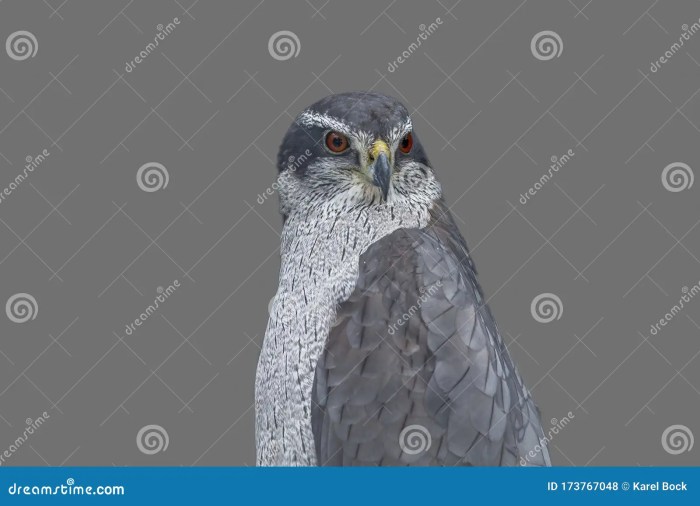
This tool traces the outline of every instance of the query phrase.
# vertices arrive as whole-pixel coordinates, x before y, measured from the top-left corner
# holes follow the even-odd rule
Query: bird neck
[[[419,213],[414,209],[398,209],[387,206],[376,206],[334,216],[290,215],[285,224],[282,238],[279,288],[270,309],[270,316],[258,367],[256,382],[256,433],[259,465],[315,465],[316,459],[311,422],[312,392],[316,367],[335,319],[337,306],[347,299],[354,289],[358,275],[360,255],[374,242],[400,228],[422,228],[428,224],[429,209]]]

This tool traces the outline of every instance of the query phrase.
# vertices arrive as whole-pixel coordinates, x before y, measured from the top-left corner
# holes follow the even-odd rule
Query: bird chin
[[[358,195],[361,201],[368,206],[373,206],[386,205],[392,200],[393,188],[391,184],[389,186],[389,190],[385,199],[381,189],[376,185],[368,175],[362,174],[361,176],[360,187],[361,189]]]
[[[365,196],[365,203],[370,207],[379,207],[388,205],[391,201],[392,197],[392,189],[390,188],[386,198],[384,196],[379,188],[372,183],[368,183],[367,192]]]

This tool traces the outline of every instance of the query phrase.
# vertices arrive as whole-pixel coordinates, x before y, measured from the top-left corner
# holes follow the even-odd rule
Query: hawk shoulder
[[[312,421],[318,465],[518,465],[521,458],[526,458],[529,465],[550,465],[547,447],[526,456],[540,444],[542,432],[537,409],[511,359],[482,294],[468,249],[444,203],[435,206],[431,223],[423,229],[400,229],[372,244],[361,256],[359,274],[354,292],[340,307],[316,370],[313,390]]]

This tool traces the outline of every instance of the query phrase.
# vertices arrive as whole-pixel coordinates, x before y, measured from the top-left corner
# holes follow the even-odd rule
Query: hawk
[[[442,196],[441,186],[415,132],[406,107],[392,97],[375,93],[355,92],[327,96],[301,112],[286,133],[279,152],[277,187],[283,219],[279,287],[270,307],[270,316],[257,368],[255,394],[257,464],[267,466],[332,466],[473,465],[478,466],[551,465],[537,408],[509,354],[477,280],[474,262]]]

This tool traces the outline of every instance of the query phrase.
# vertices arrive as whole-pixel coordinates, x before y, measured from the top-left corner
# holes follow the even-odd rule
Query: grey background
[[[36,319],[17,325],[0,313],[0,453],[23,433],[25,420],[47,411],[50,418],[5,465],[254,465],[253,375],[267,318],[267,304],[276,289],[280,224],[276,195],[258,204],[257,197],[274,183],[276,149],[292,118],[308,104],[331,92],[370,89],[396,95],[407,104],[457,220],[472,249],[484,288],[512,354],[543,412],[545,428],[571,411],[576,417],[550,444],[556,465],[698,465],[698,448],[673,456],[662,449],[661,435],[668,426],[679,423],[700,434],[700,300],[694,300],[655,337],[648,330],[700,277],[699,184],[678,193],[664,189],[660,172],[671,162],[685,162],[697,171],[700,148],[700,35],[696,35],[655,74],[648,69],[700,15],[698,1],[529,1],[341,2],[332,0],[236,2],[33,1],[3,0],[0,9],[0,187],[5,188],[22,169],[25,158],[47,149],[51,156],[0,204],[0,303],[17,293],[33,294],[39,304]],[[4,51],[5,38],[17,30],[31,31],[39,42],[36,57],[14,62]],[[135,172],[146,162],[162,162],[171,176],[167,188],[149,194],[138,187]],[[543,291],[558,294],[564,306],[560,319],[544,325],[530,314],[531,300]],[[279,30],[292,30],[300,40],[299,56],[279,62],[268,53],[268,38]],[[564,42],[561,56],[539,61],[530,51],[530,39],[542,30],[555,30]],[[160,424],[169,434],[168,450],[145,456],[135,442],[140,427]],[[524,206],[518,200],[547,170],[550,158],[570,149],[576,156]],[[124,329],[176,278],[182,286],[130,337]],[[174,16],[182,22],[131,74],[124,68]],[[386,67],[438,16],[444,24],[392,74]]]

